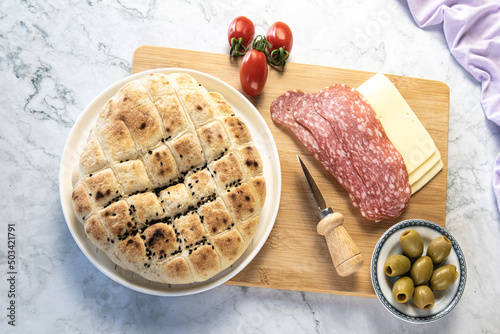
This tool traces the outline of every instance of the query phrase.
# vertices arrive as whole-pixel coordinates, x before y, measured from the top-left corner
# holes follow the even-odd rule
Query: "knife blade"
[[[324,198],[321,193],[319,189],[312,176],[305,165],[301,160],[299,155],[297,155],[298,160],[304,176],[316,202],[318,206],[320,213],[320,217],[321,219],[330,214],[334,212],[331,208],[327,208]]]
[[[318,207],[320,215],[320,220],[317,226],[317,232],[325,237],[329,251],[331,257],[335,268],[337,272],[340,276],[348,276],[354,273],[362,267],[364,261],[359,250],[349,234],[347,232],[344,226],[344,216],[339,212],[334,212],[331,208],[327,206],[319,188],[307,168],[298,155],[297,158],[305,179],[314,198]]]

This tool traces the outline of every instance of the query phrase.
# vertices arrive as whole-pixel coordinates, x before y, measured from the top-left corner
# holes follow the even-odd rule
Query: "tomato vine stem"
[[[243,40],[241,36],[240,38],[236,39],[237,38],[232,38],[231,41],[230,56],[235,57],[237,57],[245,55],[246,51],[247,51],[245,46],[243,44]]]
[[[252,48],[265,54],[268,64],[277,67],[281,67],[282,70],[285,65],[286,61],[289,56],[289,52],[282,47],[274,50],[269,54],[268,49],[272,49],[272,44],[268,41],[267,41],[266,37],[261,35],[257,35],[253,41]]]
[[[279,48],[272,51],[268,58],[268,62],[272,65],[283,68],[284,67],[289,56],[289,52],[282,47]]]
[[[266,59],[269,55],[267,49],[268,47],[272,49],[272,45],[267,41],[265,37],[261,35],[257,35],[254,40],[252,44],[252,48],[255,50],[262,52],[266,55]]]

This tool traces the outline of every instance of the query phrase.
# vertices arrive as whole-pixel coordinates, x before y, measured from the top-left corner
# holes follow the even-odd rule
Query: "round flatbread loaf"
[[[128,83],[101,108],[95,128],[91,130],[72,179],[73,186],[72,201],[75,215],[84,226],[87,237],[115,263],[152,281],[174,284],[183,284],[207,280],[233,264],[241,255],[253,238],[259,222],[259,217],[266,195],[266,184],[262,172],[262,160],[253,142],[249,129],[220,94],[208,91],[187,74],[178,73],[168,75],[153,73]]]

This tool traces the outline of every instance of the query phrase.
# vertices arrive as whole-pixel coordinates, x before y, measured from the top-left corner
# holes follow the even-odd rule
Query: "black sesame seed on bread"
[[[207,280],[230,266],[240,257],[255,235],[266,194],[266,184],[262,172],[263,163],[245,123],[218,92],[209,92],[187,74],[165,74],[154,73],[128,83],[101,108],[95,128],[90,132],[75,172],[72,176],[73,188],[72,200],[75,215],[83,225],[88,239],[118,265],[153,281],[175,284],[183,284]]]

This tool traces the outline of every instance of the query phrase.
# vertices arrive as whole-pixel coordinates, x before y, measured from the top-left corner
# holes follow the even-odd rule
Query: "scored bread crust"
[[[153,281],[175,284],[182,284],[205,281],[232,265],[242,254],[254,237],[266,195],[266,184],[263,174],[262,160],[253,142],[249,129],[241,118],[237,116],[221,94],[208,91],[187,74],[180,73],[170,74],[152,73],[125,85],[101,108],[95,127],[91,130],[72,178],[73,187],[72,200],[75,215],[83,225],[88,239],[118,265]]]

